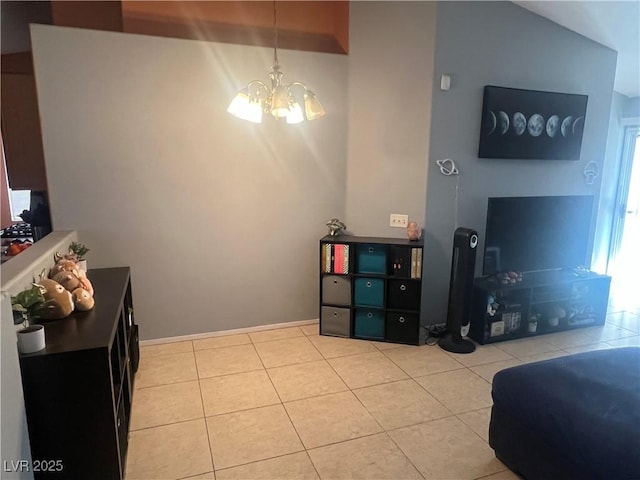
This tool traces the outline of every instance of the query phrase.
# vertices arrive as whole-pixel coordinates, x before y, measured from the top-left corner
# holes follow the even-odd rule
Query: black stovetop
[[[0,230],[0,238],[15,238],[32,237],[32,229],[30,224],[26,223],[19,223]]]

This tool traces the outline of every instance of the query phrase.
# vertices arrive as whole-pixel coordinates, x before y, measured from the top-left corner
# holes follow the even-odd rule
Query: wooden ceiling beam
[[[273,47],[273,3],[265,1],[151,1],[128,0],[108,1],[78,1],[56,0],[51,2],[54,25],[117,31],[131,33]],[[349,1],[318,1],[276,1],[278,36],[278,46],[282,48],[348,54],[349,32]]]

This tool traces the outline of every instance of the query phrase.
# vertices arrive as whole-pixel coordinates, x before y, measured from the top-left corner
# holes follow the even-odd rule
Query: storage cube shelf
[[[470,337],[483,344],[590,326],[604,325],[610,288],[611,277],[590,272],[578,275],[568,271],[526,273],[523,281],[515,284],[501,285],[495,277],[475,279],[470,330]]]
[[[320,334],[409,344],[420,345],[420,310],[423,242],[389,238],[345,236],[326,236],[320,240]]]

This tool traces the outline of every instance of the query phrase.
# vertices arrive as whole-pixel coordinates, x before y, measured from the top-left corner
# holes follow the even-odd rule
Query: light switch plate
[[[391,227],[406,228],[408,224],[408,215],[404,214],[390,214],[390,220],[389,224]]]

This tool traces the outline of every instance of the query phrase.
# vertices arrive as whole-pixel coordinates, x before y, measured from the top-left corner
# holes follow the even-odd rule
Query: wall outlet
[[[389,224],[391,227],[406,228],[408,224],[408,215],[402,214],[390,214],[390,219]]]

